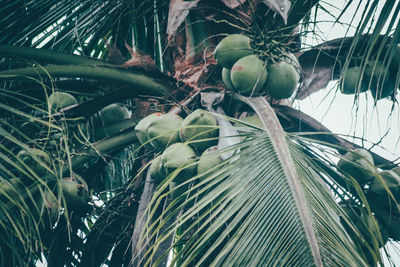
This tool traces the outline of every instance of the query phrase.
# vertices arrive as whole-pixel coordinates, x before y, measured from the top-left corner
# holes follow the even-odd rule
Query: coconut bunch
[[[397,93],[396,86],[397,88],[396,82],[399,71],[400,61],[400,45],[398,45],[394,56],[389,67],[380,60],[370,60],[364,64],[360,64],[347,68],[340,79],[340,87],[341,93],[349,95],[354,94],[360,94],[369,90],[375,101],[385,98],[391,97],[393,100]]]
[[[282,99],[289,98],[294,92],[300,80],[300,65],[296,57],[290,53],[285,53],[281,54],[279,60],[268,58],[262,58],[256,53],[257,51],[253,46],[251,38],[241,34],[233,34],[222,39],[215,49],[214,54],[217,63],[223,67],[222,72],[222,79],[227,89],[237,92],[245,96],[256,96],[265,94],[275,99]]]
[[[160,155],[153,159],[149,170],[152,178],[156,183],[160,183],[168,176],[174,173],[178,174],[170,184],[170,189],[173,199],[178,197],[187,190],[187,184],[183,185],[181,184],[195,176],[211,169],[220,164],[222,160],[216,152],[216,146],[218,142],[219,131],[217,121],[213,115],[201,109],[197,109],[191,113],[184,119],[178,115],[155,113],[149,115],[141,120],[135,128],[136,135],[141,144],[147,149],[160,152]]]
[[[390,170],[385,170],[379,171],[375,165],[371,155],[366,149],[356,149],[348,152],[340,158],[337,165],[338,169],[346,175],[353,177],[364,191],[369,205],[374,214],[380,228],[381,232],[385,234],[385,243],[388,238],[400,239],[400,235],[399,226],[393,218],[396,217],[400,217],[400,208],[399,204],[400,198],[400,167],[397,167]],[[352,220],[361,220],[360,218],[367,215],[359,215],[358,219],[352,215]]]

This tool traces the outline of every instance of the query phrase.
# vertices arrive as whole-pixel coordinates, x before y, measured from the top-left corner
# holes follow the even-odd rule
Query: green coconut
[[[230,69],[224,68],[222,70],[222,79],[225,85],[228,90],[234,90],[234,86],[233,85],[230,77],[231,73]]]
[[[192,164],[196,159],[196,154],[194,150],[188,145],[184,143],[175,143],[170,146],[162,153],[161,158],[161,163],[165,170],[168,175],[170,174],[179,168],[182,168],[180,172],[174,181],[178,183],[182,182],[193,177],[196,173],[197,168],[196,164]]]
[[[237,61],[233,66],[231,70],[231,80],[234,87],[239,93],[245,96],[257,96],[260,90],[264,85],[267,78],[267,71],[262,60],[261,60],[255,55],[250,55],[242,58]]]
[[[174,200],[178,198],[188,190],[189,185],[187,184],[180,184],[173,181],[171,181],[169,185],[170,194],[173,201]]]
[[[100,112],[100,117],[101,121],[104,126],[110,125],[130,118],[130,114],[129,110],[125,107],[121,105],[113,103],[103,108]]]
[[[352,67],[348,68],[343,77],[341,81],[340,86],[341,93],[346,94],[351,94],[360,93],[364,92],[368,90],[368,85],[365,79],[362,79],[362,68],[358,66],[354,66],[356,67]]]
[[[265,87],[267,94],[273,98],[278,99],[282,99],[287,98],[291,96],[295,90],[299,82],[300,78],[299,71],[298,69],[300,65],[295,57],[285,56],[284,59],[277,63],[270,64],[268,67],[268,76],[266,80]]]
[[[400,176],[395,173],[395,172],[389,170],[385,170],[381,172],[380,171],[380,175],[382,179],[382,180],[377,177],[374,178],[371,184],[369,189],[373,194],[380,195],[387,195],[387,189],[385,188],[388,188],[396,199],[398,202],[400,199]]]
[[[383,226],[378,223],[378,230],[375,226],[373,215],[369,215],[365,209],[357,205],[353,204],[347,204],[344,202],[339,204],[348,216],[352,224],[357,228],[360,233],[365,239],[366,243],[360,243],[359,240],[358,234],[354,233],[353,229],[349,227],[348,223],[342,219],[342,223],[352,239],[356,242],[359,246],[368,251],[366,244],[376,251],[379,248],[383,247],[388,240],[388,235],[386,231],[383,231]],[[368,257],[368,261],[374,262],[375,257]],[[379,237],[380,232],[382,239],[381,241]],[[378,242],[378,247],[376,247],[376,242]]]
[[[241,119],[240,121],[242,121],[246,123],[254,125],[261,128],[264,128],[264,126],[262,122],[258,116],[259,115],[252,115],[254,116],[249,116]],[[239,122],[235,122],[235,126],[244,127],[242,126],[246,127],[247,125],[242,124]]]
[[[161,155],[158,155],[152,162],[150,168],[150,175],[153,180],[158,184],[162,182],[166,177],[167,175],[165,170],[163,167],[161,159]]]
[[[46,190],[43,197],[43,201],[42,214],[41,216],[46,225],[51,226],[53,226],[56,221],[57,221],[60,209],[60,206],[56,196],[55,196],[53,192]]]
[[[148,127],[147,132],[147,137],[150,143],[155,150],[159,151],[163,151],[169,146],[175,143],[180,142],[179,134],[179,130],[183,120],[180,116],[171,114],[166,114],[159,116],[159,118],[151,122]]]
[[[89,201],[90,201],[90,196],[88,188],[89,187],[85,184],[80,183],[70,178],[66,178],[59,181],[59,186],[68,208],[76,210],[87,206]]]
[[[243,57],[253,54],[251,46],[251,39],[245,35],[239,34],[232,34],[222,39],[215,49],[214,54],[216,60],[218,64],[226,68],[230,69],[234,64],[237,61]]]
[[[200,109],[198,109],[188,115],[183,121],[180,128],[179,133],[181,141],[185,142],[190,141],[189,145],[192,147],[200,154],[206,149],[211,146],[215,145],[219,142],[217,138],[219,132],[217,126],[217,121],[214,116],[207,112]],[[192,142],[195,141],[205,140],[203,139],[212,139],[208,140],[199,142]]]
[[[68,93],[62,92],[55,92],[51,94],[48,99],[49,108],[54,112],[56,112],[66,107],[73,105],[78,104],[78,102],[75,97]]]
[[[135,132],[138,139],[141,144],[145,146],[146,149],[150,150],[154,149],[153,148],[149,142],[148,137],[147,131],[150,124],[154,121],[158,119],[162,116],[162,113],[154,113],[147,116],[138,122],[138,123],[135,128]]]
[[[390,70],[386,68],[386,66],[380,61],[371,61],[370,63],[369,61],[365,70],[365,74],[364,78],[369,86],[369,91],[370,89],[371,94],[375,100],[379,100],[387,97],[392,96],[396,93],[395,83],[392,78],[390,74]]]
[[[396,174],[400,176],[400,167],[394,167],[396,168],[392,168],[391,171],[395,172]]]
[[[205,173],[210,170],[219,165],[223,162],[222,158],[217,153],[217,146],[212,146],[203,152],[198,162],[197,167],[197,174],[200,175]]]
[[[41,176],[45,175],[47,172],[47,168],[49,168],[51,162],[50,158],[47,153],[41,150],[35,148],[31,148],[28,150],[22,150],[17,154],[17,158],[19,159],[27,165],[33,171],[38,175]]]
[[[368,182],[374,177],[375,169],[374,163],[373,159],[371,155],[367,150],[363,149],[357,149],[350,151],[343,156],[342,156],[337,165],[337,167],[357,180],[360,185],[363,186]]]

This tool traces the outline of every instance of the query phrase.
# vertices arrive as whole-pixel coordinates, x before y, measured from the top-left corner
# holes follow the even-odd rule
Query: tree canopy
[[[317,120],[295,108],[295,103],[335,82],[335,94],[354,95],[354,105],[358,107],[360,98],[369,95],[374,104],[386,101],[394,110],[398,108],[400,52],[399,1],[347,1],[341,8],[331,1],[306,0],[195,0],[43,1],[3,0],[0,12],[0,266],[38,266],[42,260],[52,266],[232,266],[396,266],[397,253],[388,247],[400,240],[400,211],[399,207],[400,175],[399,159],[389,160],[373,149],[380,145],[358,137],[346,138],[332,132]],[[325,40],[318,28],[325,20],[354,30],[350,37],[345,31],[339,39]],[[347,26],[343,22],[350,9],[356,10]],[[332,9],[340,10],[339,15],[331,13]]]

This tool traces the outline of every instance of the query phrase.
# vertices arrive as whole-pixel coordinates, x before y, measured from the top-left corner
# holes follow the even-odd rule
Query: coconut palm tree
[[[0,185],[0,261],[3,266],[34,266],[44,259],[51,266],[165,266],[169,265],[234,266],[360,266],[395,265],[393,253],[385,245],[389,240],[398,242],[400,217],[396,196],[400,187],[400,178],[396,173],[397,162],[364,150],[358,145],[331,132],[316,120],[292,107],[292,103],[326,87],[329,81],[338,81],[338,93],[353,93],[356,104],[363,91],[370,89],[376,103],[382,98],[390,98],[395,108],[399,77],[400,29],[397,15],[400,3],[387,0],[381,7],[378,1],[349,1],[334,22],[338,24],[350,5],[356,5],[363,16],[348,26],[357,28],[354,35],[332,40],[319,39],[316,32],[321,19],[318,15],[323,11],[329,15],[330,1],[200,0],[39,1],[3,0],[0,9],[1,102]],[[200,108],[217,121],[217,126],[209,126],[208,132],[217,130],[218,136],[186,141],[190,148],[201,141],[209,146],[216,143],[217,149],[200,174],[195,172],[202,161],[199,153],[156,180],[150,170],[159,154],[164,167],[184,156],[179,152],[163,153],[152,148],[152,141],[169,133],[159,132],[147,143],[138,140],[136,125],[150,114],[157,112],[185,117]],[[300,74],[296,92],[281,99],[267,90],[256,94],[253,89],[243,96],[236,82],[231,85],[221,79],[222,66],[214,51],[222,39],[233,34],[241,34],[250,40],[248,51],[267,71],[287,58],[290,53],[296,56],[288,64]],[[276,78],[271,70],[266,78],[284,87],[285,78]],[[318,45],[305,46],[305,37],[318,38]],[[346,90],[349,80],[354,85]],[[200,130],[197,124],[190,129]]]

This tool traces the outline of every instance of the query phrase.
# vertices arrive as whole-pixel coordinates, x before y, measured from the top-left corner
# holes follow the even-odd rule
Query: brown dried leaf
[[[125,45],[132,57],[131,59],[125,62],[120,66],[126,68],[138,67],[141,69],[148,71],[154,71],[159,72],[159,71],[154,61],[149,55],[144,53],[144,52],[137,49],[136,51],[131,47],[127,44],[125,42]]]
[[[198,63],[191,64],[187,61],[183,60],[182,62],[176,62],[175,67],[175,74],[174,78],[179,81],[183,82],[186,85],[190,87],[195,89],[199,89],[205,84],[207,80],[212,74],[216,68],[219,68],[213,56],[213,52],[209,52],[205,54],[203,61],[194,61]]]
[[[221,0],[226,6],[232,9],[234,9],[241,5],[242,4],[246,2],[246,0]]]
[[[326,87],[328,85],[329,81],[333,79],[333,66],[327,66],[319,65],[312,68],[303,69],[304,80],[301,89],[297,92],[296,99],[303,99],[315,92]]]
[[[168,42],[171,43],[171,42],[176,35],[178,29],[185,20],[190,10],[196,7],[200,0],[187,1],[181,0],[171,0],[169,7],[169,14],[168,19],[167,30]]]
[[[125,60],[120,51],[115,45],[112,45],[105,41],[106,47],[109,52],[109,54],[108,56],[111,63],[118,65],[123,64]]]
[[[271,9],[277,13],[280,14],[286,24],[287,24],[288,14],[289,11],[291,6],[291,2],[288,0],[263,0],[262,2],[268,6]]]

